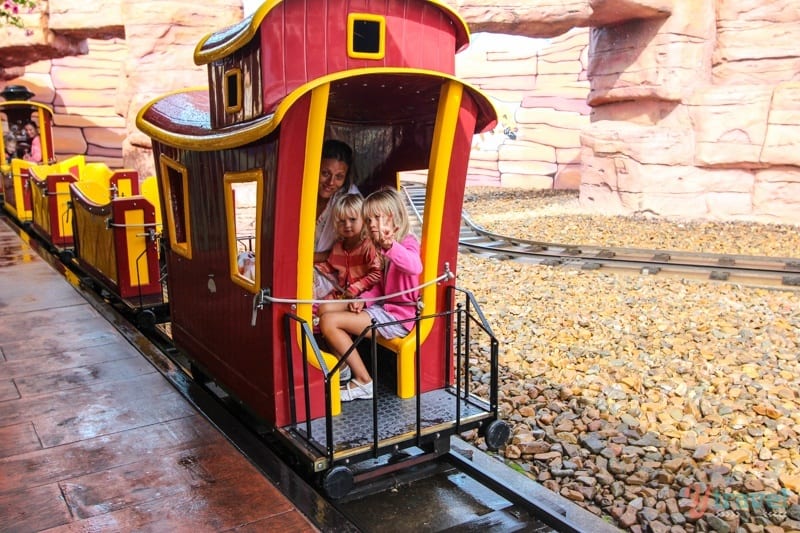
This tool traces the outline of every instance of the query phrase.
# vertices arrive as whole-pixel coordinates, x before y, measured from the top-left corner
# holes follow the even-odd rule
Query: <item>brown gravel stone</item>
[[[639,497],[662,515],[650,524],[670,523],[680,531],[711,527],[702,514],[714,507],[717,494],[768,494],[797,506],[800,487],[800,299],[797,287],[776,290],[648,275],[572,270],[513,262],[462,254],[459,260],[458,284],[474,293],[501,344],[501,413],[511,424],[514,435],[529,435],[513,444],[521,462],[552,491],[581,492],[585,508],[606,514],[627,531],[652,530],[628,504]],[[581,215],[574,195],[470,188],[465,208],[474,220],[495,231],[537,241],[793,257],[800,251],[800,232],[795,228],[744,223],[701,223]],[[768,525],[741,520],[741,529]],[[588,475],[598,482],[592,487],[585,483]],[[489,369],[484,359],[480,361],[482,374]],[[595,490],[590,497],[578,488]],[[721,518],[718,527],[731,526]]]

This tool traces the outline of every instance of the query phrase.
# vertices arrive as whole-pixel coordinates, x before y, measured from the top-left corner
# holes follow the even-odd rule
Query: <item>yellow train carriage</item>
[[[163,305],[162,287],[160,276],[158,240],[160,232],[160,203],[156,188],[151,183],[155,178],[150,176],[142,184],[142,194],[123,196],[112,195],[107,188],[93,180],[79,180],[68,184],[73,213],[72,223],[75,259],[79,267],[86,272],[104,288],[132,308],[152,316],[148,309]]]
[[[31,166],[29,170],[29,181],[32,216],[32,227],[37,234],[55,248],[62,250],[73,247],[73,231],[71,219],[69,184],[80,181],[95,183],[104,191],[103,195],[109,198],[134,196],[139,193],[139,181],[138,172],[131,170],[113,170],[103,163],[86,163],[83,155],[77,155],[55,164]]]

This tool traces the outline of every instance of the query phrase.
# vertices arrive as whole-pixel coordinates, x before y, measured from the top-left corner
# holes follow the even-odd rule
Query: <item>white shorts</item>
[[[405,337],[409,331],[404,326],[404,324],[413,324],[413,322],[409,321],[401,324],[392,324],[385,326],[378,325],[377,329],[381,336],[386,339],[390,339],[400,337]],[[380,305],[374,305],[363,309],[367,314],[379,324],[393,322],[398,319],[389,313]]]

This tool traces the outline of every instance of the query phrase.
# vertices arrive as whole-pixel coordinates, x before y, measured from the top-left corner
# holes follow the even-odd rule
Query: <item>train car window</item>
[[[242,106],[242,72],[238,67],[225,72],[223,86],[224,84],[223,92],[225,100],[225,111],[228,113],[235,113],[241,110]]]
[[[348,17],[348,32],[347,36],[348,56],[352,58],[365,59],[383,59],[385,52],[385,18],[382,16],[369,14],[355,13],[351,13]]]
[[[260,169],[250,171],[226,173],[224,177],[225,189],[225,201],[231,278],[234,283],[254,293],[260,288],[260,276],[259,245],[261,238],[261,210],[263,191],[263,174]]]
[[[164,185],[167,219],[170,244],[171,249],[180,255],[190,260],[192,256],[191,237],[191,227],[188,188],[188,173],[187,168],[162,154],[160,161],[161,178]]]

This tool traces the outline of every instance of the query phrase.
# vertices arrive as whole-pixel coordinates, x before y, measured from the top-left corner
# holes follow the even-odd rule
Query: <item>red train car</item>
[[[490,390],[484,403],[470,397],[468,382],[461,386],[467,349],[454,302],[460,216],[472,137],[495,126],[495,111],[485,95],[454,77],[455,53],[469,44],[469,33],[463,20],[449,7],[436,1],[353,2],[346,0],[289,0],[268,2],[236,26],[209,35],[196,46],[195,63],[208,65],[209,87],[173,93],[150,102],[138,113],[137,126],[151,137],[164,211],[172,340],[193,362],[277,430],[316,471],[426,442],[439,452],[449,434],[497,421],[496,390]],[[407,338],[379,343],[388,348],[374,364],[387,366],[386,372],[374,368],[379,384],[389,388],[391,398],[340,405],[336,358],[319,352],[310,331],[315,213],[323,140],[339,139],[353,147],[356,182],[362,193],[397,184],[400,172],[420,171],[427,176],[427,199],[420,233],[422,265],[421,317]],[[376,412],[379,400],[385,408],[412,413],[416,420],[386,431]],[[467,295],[474,330],[483,329],[496,371],[496,340]],[[241,275],[237,267],[237,256],[245,249],[251,250],[256,265],[252,276]],[[350,416],[362,416],[364,434],[356,438],[351,430]],[[450,403],[444,414],[425,411],[441,401]]]

